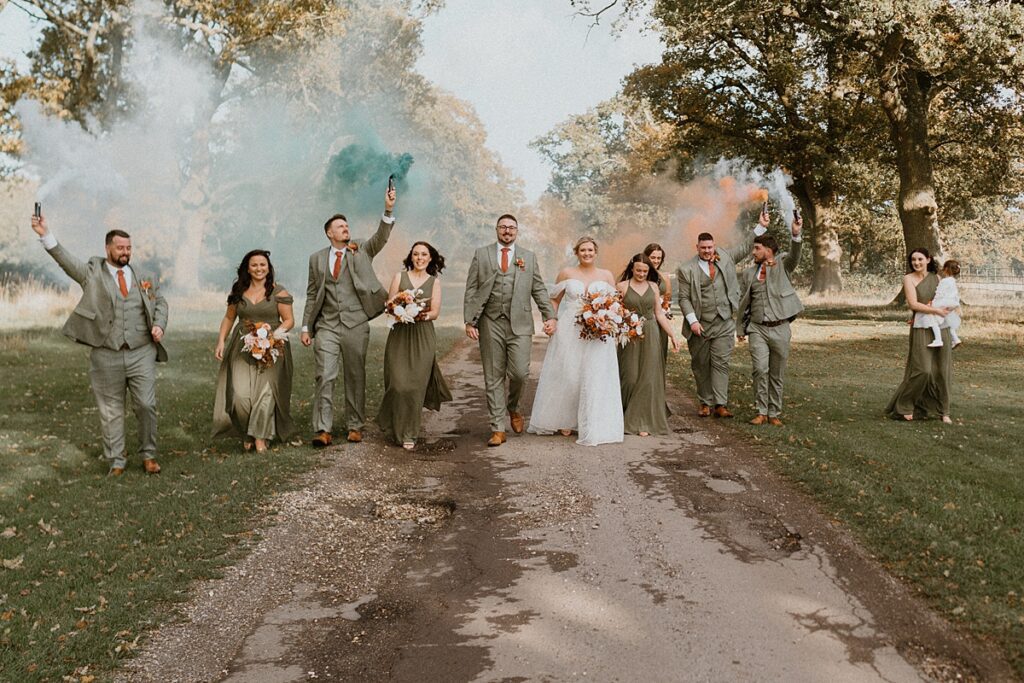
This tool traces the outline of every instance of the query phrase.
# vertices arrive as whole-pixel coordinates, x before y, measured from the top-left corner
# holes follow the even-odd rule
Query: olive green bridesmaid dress
[[[665,397],[665,341],[655,316],[655,307],[660,306],[659,289],[650,283],[647,290],[643,295],[638,294],[631,286],[627,286],[623,300],[625,307],[645,317],[643,338],[632,341],[620,348],[618,357],[625,432],[632,434],[643,432],[654,434],[668,434],[668,414]]]

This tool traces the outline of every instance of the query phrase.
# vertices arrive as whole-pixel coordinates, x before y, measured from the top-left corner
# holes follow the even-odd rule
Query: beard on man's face
[[[130,254],[124,254],[120,255],[115,255],[111,258],[112,262],[121,267],[128,265],[130,261]]]

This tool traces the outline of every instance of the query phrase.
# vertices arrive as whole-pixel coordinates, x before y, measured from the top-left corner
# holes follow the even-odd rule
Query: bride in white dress
[[[624,431],[616,345],[614,340],[601,341],[580,339],[575,321],[580,305],[579,297],[584,293],[602,291],[614,294],[615,288],[612,272],[596,267],[597,245],[593,238],[581,237],[574,249],[579,266],[566,268],[559,273],[552,291],[552,303],[557,311],[558,327],[548,344],[536,392],[528,432],[538,434],[551,434],[558,431],[567,436],[573,431],[578,431],[577,444],[592,445],[622,442]]]

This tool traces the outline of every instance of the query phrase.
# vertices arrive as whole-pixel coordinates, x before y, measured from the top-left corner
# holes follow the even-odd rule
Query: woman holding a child
[[[950,391],[952,375],[952,350],[959,340],[947,324],[932,325],[937,319],[945,319],[954,309],[940,301],[934,301],[940,281],[936,265],[926,248],[913,249],[909,256],[910,272],[904,277],[903,286],[907,304],[916,319],[910,330],[909,349],[904,378],[885,410],[890,417],[907,421],[922,417],[938,416],[946,423],[951,423],[950,410]]]

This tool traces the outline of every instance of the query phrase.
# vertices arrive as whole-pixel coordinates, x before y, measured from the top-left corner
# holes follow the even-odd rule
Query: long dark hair
[[[251,285],[252,279],[248,271],[250,259],[257,255],[266,258],[268,265],[268,272],[265,282],[265,295],[268,299],[273,291],[275,283],[275,273],[273,265],[270,259],[270,250],[254,249],[244,255],[237,269],[237,275],[227,299],[227,305],[235,305],[240,302],[244,293]]]
[[[653,265],[648,256],[642,253],[638,253],[632,257],[619,279],[620,282],[629,280],[633,278],[633,274],[634,264],[639,263],[645,264],[649,267],[647,280],[656,284],[660,283],[660,276],[657,270]]]
[[[936,273],[938,269],[934,259],[932,258],[928,249],[921,247],[912,250],[908,253],[907,260],[907,272],[909,273],[913,272],[912,258],[915,253],[920,253],[928,259],[927,268],[927,272],[932,273]]]
[[[445,258],[439,253],[437,249],[427,242],[423,241],[416,241],[410,248],[409,253],[403,262],[405,269],[409,271],[414,269],[412,258],[412,253],[416,246],[424,246],[428,251],[431,259],[426,268],[428,275],[435,276],[439,275],[445,267]]]

